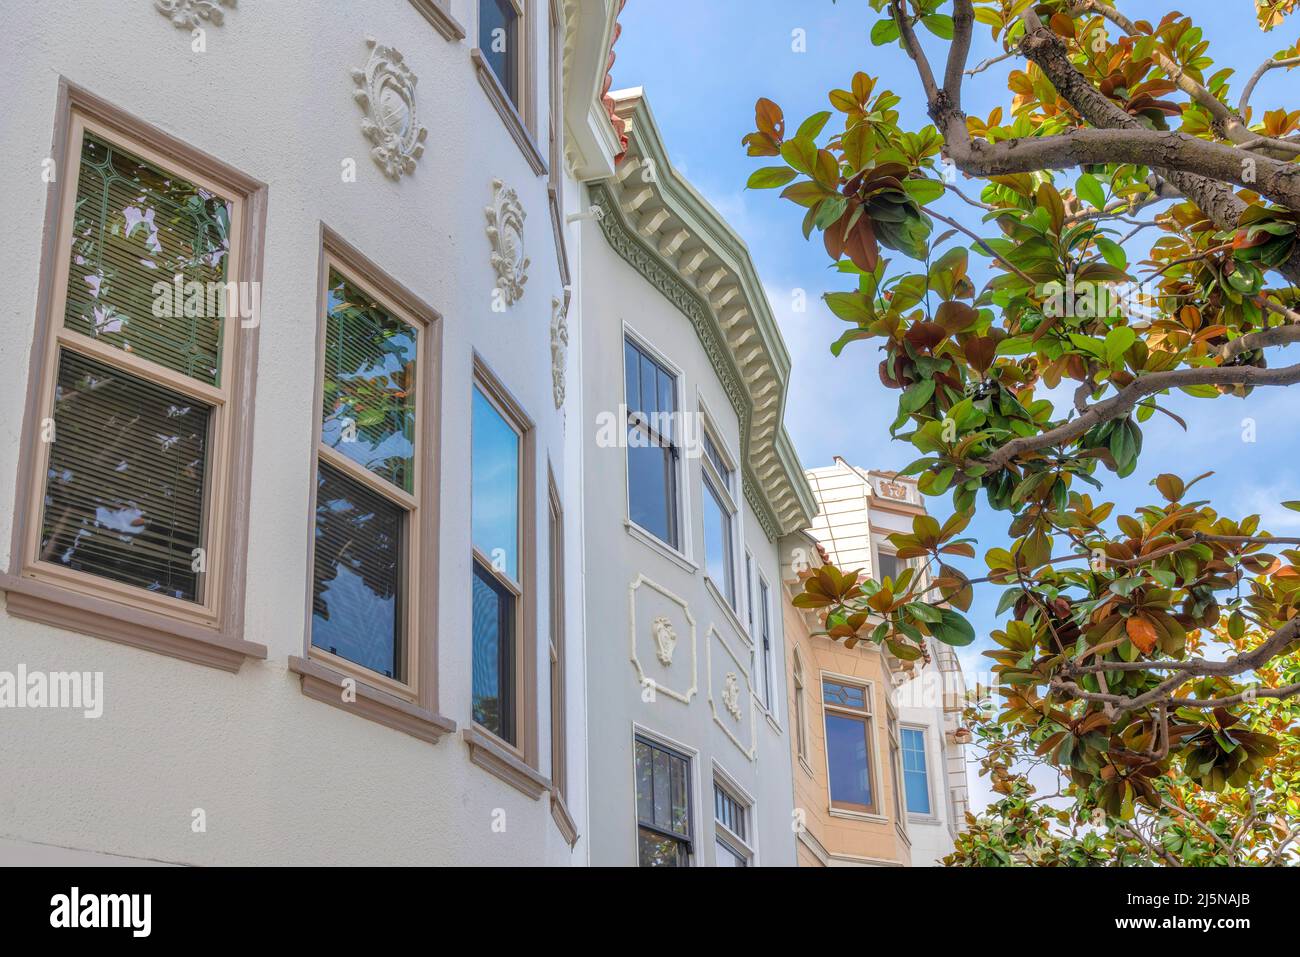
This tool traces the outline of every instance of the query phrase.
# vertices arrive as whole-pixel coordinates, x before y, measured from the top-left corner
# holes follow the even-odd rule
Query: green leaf
[[[951,646],[961,647],[971,644],[975,638],[974,628],[968,620],[959,613],[951,609],[940,609],[942,620],[938,623],[930,625],[930,631],[936,639]]]
[[[945,191],[942,183],[935,180],[914,178],[910,178],[903,181],[903,186],[906,192],[919,204],[927,204],[933,202],[943,195]]]
[[[897,24],[892,17],[876,22],[871,31],[871,41],[874,46],[881,46],[898,39],[900,35]]]
[[[811,175],[817,160],[817,147],[810,137],[796,137],[787,140],[782,144],[781,151],[782,158],[791,166],[800,172]]]
[[[747,187],[753,189],[761,189],[774,188],[786,185],[798,175],[797,171],[787,166],[773,166],[759,169],[751,174],[747,182]]]
[[[1124,353],[1136,342],[1136,334],[1132,328],[1127,326],[1117,326],[1108,331],[1104,343],[1105,354],[1108,364],[1113,367],[1121,366]]]
[[[828,111],[823,111],[808,117],[799,127],[796,133],[797,138],[815,139],[821,132],[832,114]]]
[[[1122,246],[1105,237],[1097,236],[1095,240],[1098,249],[1109,265],[1117,269],[1123,270],[1127,268],[1127,256]]]
[[[847,197],[837,194],[827,198],[820,203],[815,218],[815,225],[819,228],[824,229],[839,220],[843,215],[847,206]]]
[[[899,401],[900,412],[912,413],[917,411],[929,402],[935,391],[935,381],[931,379],[924,379],[908,388],[903,394]]]
[[[1077,181],[1075,191],[1079,198],[1087,202],[1099,211],[1105,208],[1105,197],[1103,188],[1097,179],[1089,173],[1083,173]]]
[[[954,22],[952,16],[941,14],[930,14],[922,18],[922,22],[929,31],[942,39],[951,40],[954,35]]]

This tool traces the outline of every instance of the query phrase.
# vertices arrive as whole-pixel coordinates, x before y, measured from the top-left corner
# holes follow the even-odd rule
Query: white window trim
[[[931,810],[929,814],[914,812],[907,808],[905,787],[903,794],[903,803],[909,820],[927,824],[939,824],[942,820],[935,812],[937,805],[933,782],[929,728],[925,725],[912,722],[903,722],[899,721],[900,741],[900,759],[903,755],[902,730],[913,730],[921,733],[922,738],[927,794]],[[906,770],[904,765],[899,771],[905,778]]]
[[[712,761],[712,781],[721,784],[724,790],[730,793],[733,798],[743,805],[746,816],[746,824],[750,834],[749,840],[744,840],[713,818],[715,840],[719,829],[726,834],[728,842],[736,845],[749,855],[749,867],[759,866],[756,799],[715,757]]]
[[[639,811],[637,806],[636,739],[642,737],[676,751],[687,757],[690,765],[690,788],[689,813],[692,850],[689,856],[689,867],[702,866],[700,848],[702,838],[700,800],[701,790],[700,751],[673,738],[634,721],[632,725],[630,762],[632,842],[632,866],[639,864]]]
[[[755,688],[753,697],[768,722],[779,735],[783,731],[776,715],[781,704],[778,684],[772,666],[772,659],[776,658],[775,607],[772,587],[755,563],[754,573],[757,579],[754,594],[758,606],[756,619],[757,633],[754,637],[753,648],[767,683],[761,687],[765,690],[770,690],[771,702],[765,702]],[[770,648],[765,650],[762,645],[763,633],[762,626],[764,610],[763,593],[764,586],[767,590],[766,613],[769,632],[768,639]]]
[[[676,471],[677,510],[679,546],[674,547],[634,521],[631,516],[630,485],[630,470],[628,466],[628,448],[623,448],[624,482],[624,524],[634,537],[642,541],[649,539],[667,555],[694,570],[700,567],[694,559],[693,544],[693,524],[691,520],[691,500],[686,463],[688,459],[685,447],[680,447]],[[675,403],[677,414],[681,414],[683,393],[684,373],[680,366],[668,359],[664,353],[624,320],[622,324],[622,338],[620,342],[620,364],[622,371],[619,387],[621,401],[617,404],[627,407],[626,382],[627,378],[626,349],[621,347],[624,341],[629,340],[675,376]],[[621,435],[626,433],[626,422],[620,422]]]
[[[728,525],[731,563],[730,572],[735,599],[733,604],[727,601],[724,583],[713,582],[707,571],[707,545],[702,542],[702,564],[706,580],[713,585],[715,593],[743,634],[746,630],[739,618],[742,604],[740,572],[738,556],[745,552],[742,530],[742,517],[737,497],[731,486],[718,471],[703,449],[704,435],[708,434],[709,439],[719,453],[730,472],[733,482],[740,480],[737,459],[719,429],[706,401],[697,388],[698,415],[700,422],[699,451],[702,510],[710,489],[716,494],[723,509],[728,515]],[[702,536],[708,534],[702,516]],[[711,488],[703,487],[706,481]]]

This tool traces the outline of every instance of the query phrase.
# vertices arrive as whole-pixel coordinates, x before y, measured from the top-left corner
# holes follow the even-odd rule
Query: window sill
[[[864,812],[853,811],[832,807],[829,811],[829,816],[847,819],[867,821],[874,823],[885,824],[890,823],[888,818],[881,815]]]
[[[937,826],[943,823],[938,817],[930,815],[916,814],[909,812],[908,817],[909,823],[913,823],[932,826]]]
[[[12,616],[104,639],[230,672],[237,672],[246,658],[265,659],[268,651],[264,645],[249,642],[217,629],[175,619],[159,613],[83,593],[35,579],[5,574],[0,576],[0,589],[7,593],[6,604],[8,613]]]
[[[551,814],[562,835],[571,848],[575,845],[579,835],[575,824],[568,811],[567,806],[559,792],[552,788],[550,798]]]
[[[313,660],[292,655],[288,660],[289,671],[300,676],[302,692],[306,696],[431,743],[437,743],[442,736],[456,730],[455,722],[437,713],[370,686]],[[343,696],[344,682],[349,679],[355,682],[355,701],[346,701]]]
[[[539,176],[547,174],[548,168],[546,160],[538,148],[530,131],[496,75],[478,48],[474,48],[470,53],[479,81],[490,101],[523,154],[533,172]]]
[[[475,726],[469,726],[462,729],[461,734],[469,749],[471,761],[517,789],[535,801],[550,788],[550,781],[514,754],[491,734]]]
[[[466,34],[462,25],[454,18],[446,7],[446,0],[411,0],[412,4],[444,38],[450,41],[464,39]]]
[[[710,594],[725,616],[745,643],[752,648],[754,643],[740,621],[735,609],[730,606],[721,590],[710,576],[706,572],[705,577],[706,589]]]
[[[625,528],[632,537],[658,551],[667,558],[692,574],[699,572],[699,566],[692,561],[684,554],[666,543],[631,520],[625,519]]]
[[[760,704],[760,709],[763,713],[769,725],[778,736],[783,735],[783,728],[775,718],[771,712],[765,709]]]

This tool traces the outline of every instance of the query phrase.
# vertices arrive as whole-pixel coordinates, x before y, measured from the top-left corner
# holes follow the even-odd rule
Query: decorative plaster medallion
[[[531,262],[524,254],[523,223],[526,215],[515,189],[504,185],[501,179],[492,179],[493,201],[485,210],[487,221],[486,233],[492,247],[491,264],[497,275],[496,288],[502,292],[506,305],[512,304],[522,297],[527,279],[526,272]]]
[[[552,306],[553,312],[550,330],[552,363],[553,396],[556,409],[562,409],[566,394],[565,376],[569,338],[567,323],[567,303],[559,297],[553,297]]]
[[[739,702],[740,692],[738,677],[735,672],[728,672],[724,678],[724,687],[722,693],[723,702],[725,707],[735,720],[741,720],[741,710]]]
[[[663,616],[659,616],[652,621],[652,634],[656,649],[656,656],[662,665],[670,665],[677,640],[677,636],[669,619]]]
[[[374,37],[367,37],[367,44],[371,50],[365,69],[352,69],[351,75],[358,88],[353,95],[366,114],[361,125],[362,133],[374,144],[370,155],[391,179],[397,179],[414,171],[417,161],[422,155],[428,130],[418,122],[415,89],[418,79],[404,63],[402,53],[388,46],[379,45]]]
[[[217,26],[222,25],[224,17],[223,7],[235,8],[238,0],[155,0],[155,6],[158,11],[169,18],[175,27],[185,29],[195,29],[200,27],[203,21],[208,21]]]

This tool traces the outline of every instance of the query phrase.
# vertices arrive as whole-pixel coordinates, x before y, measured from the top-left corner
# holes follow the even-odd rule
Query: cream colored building
[[[858,569],[868,577],[894,576],[900,566],[887,535],[911,530],[912,517],[925,512],[914,481],[886,472],[862,470],[838,458],[834,465],[807,472],[819,509],[808,535],[793,536],[785,544],[787,667],[791,688],[790,723],[800,731],[793,737],[796,808],[806,825],[799,835],[800,865],[931,865],[952,851],[954,837],[964,826],[967,791],[960,713],[965,692],[960,663],[950,647],[930,640],[928,664],[909,667],[869,640],[851,648],[812,633],[820,629],[814,614],[794,608],[788,600],[801,589],[796,571],[828,561],[844,571]]]

